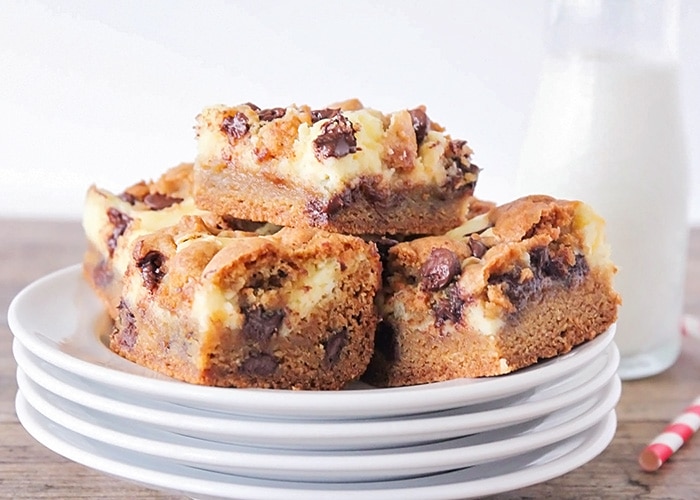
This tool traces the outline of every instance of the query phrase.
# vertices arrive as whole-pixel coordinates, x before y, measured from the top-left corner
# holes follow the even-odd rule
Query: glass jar
[[[548,51],[516,175],[517,195],[544,193],[560,198],[584,200],[607,220],[606,233],[618,271],[614,285],[623,297],[615,340],[621,352],[620,376],[624,379],[642,378],[661,372],[674,363],[680,351],[680,333],[688,231],[688,165],[680,100],[677,50],[679,2],[671,0],[558,0],[551,3],[547,42]]]

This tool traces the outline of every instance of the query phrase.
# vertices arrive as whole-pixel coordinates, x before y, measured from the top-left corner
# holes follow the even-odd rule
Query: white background
[[[139,180],[157,177],[165,168],[194,158],[194,117],[205,106],[219,103],[234,104],[250,101],[262,107],[308,104],[317,107],[350,97],[359,97],[365,105],[386,111],[426,104],[430,116],[446,128],[453,137],[466,139],[475,151],[474,161],[483,168],[476,194],[483,198],[506,202],[511,194],[512,179],[544,55],[543,35],[548,5],[545,0],[447,1],[196,1],[4,0],[0,14],[0,216],[80,218],[84,193],[92,182],[116,192]],[[681,82],[691,168],[691,221],[700,225],[700,29],[700,0],[687,0],[683,5],[680,42]]]

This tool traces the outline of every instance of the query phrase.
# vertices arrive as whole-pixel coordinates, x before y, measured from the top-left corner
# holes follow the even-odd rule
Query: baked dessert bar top
[[[610,258],[610,249],[605,238],[605,221],[588,205],[579,201],[557,200],[545,195],[531,195],[497,207],[467,221],[462,225],[446,233],[445,237],[458,245],[459,252],[463,257],[458,285],[468,295],[473,295],[491,286],[498,288],[502,299],[492,312],[517,313],[519,302],[538,292],[541,288],[562,280],[569,284],[575,284],[591,271],[611,279],[617,270]],[[424,256],[430,241],[424,240],[417,244]],[[430,280],[429,264],[422,268],[422,278]],[[483,333],[493,329],[486,328]]]
[[[282,108],[262,109],[250,103],[231,107],[222,105],[205,108],[197,118],[198,155],[195,164],[195,196],[198,206],[215,212],[247,219],[272,222],[279,225],[315,227],[354,234],[383,233],[439,234],[461,222],[454,213],[473,192],[479,169],[471,163],[472,151],[464,140],[452,140],[440,126],[430,120],[423,107],[386,114],[364,107],[357,99],[320,109],[294,105]]]

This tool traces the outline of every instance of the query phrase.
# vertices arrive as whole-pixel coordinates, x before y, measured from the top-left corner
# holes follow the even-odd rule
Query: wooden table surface
[[[82,232],[78,222],[0,219],[0,498],[103,499],[180,499],[116,479],[69,461],[43,447],[25,432],[15,416],[14,399],[16,391],[15,364],[11,351],[12,336],[7,324],[7,309],[12,298],[25,285],[49,272],[80,261],[84,247]],[[643,473],[637,465],[638,452],[677,414],[700,393],[700,341],[685,340],[682,354],[677,363],[663,374],[647,379],[623,383],[623,393],[618,408],[618,428],[613,442],[600,456],[582,467],[559,478],[527,488],[493,497],[501,499],[522,499],[545,498],[569,499],[626,498],[683,499],[700,498],[700,434],[686,445],[657,473]],[[687,273],[685,311],[700,317],[700,228],[691,232]]]

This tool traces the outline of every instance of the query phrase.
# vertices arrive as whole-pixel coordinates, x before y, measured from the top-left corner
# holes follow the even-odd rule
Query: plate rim
[[[496,476],[460,481],[458,477],[453,481],[443,484],[432,484],[420,485],[421,478],[406,480],[411,486],[407,487],[400,484],[395,488],[370,488],[378,483],[369,483],[367,488],[354,489],[359,483],[339,483],[350,488],[341,491],[332,484],[322,484],[319,488],[311,489],[308,483],[257,480],[243,477],[200,470],[140,457],[150,468],[118,460],[104,451],[100,454],[84,449],[85,444],[90,445],[88,438],[77,436],[79,441],[83,441],[83,447],[59,437],[38,423],[35,415],[30,415],[30,408],[19,391],[15,400],[16,413],[20,421],[29,434],[39,443],[57,454],[91,469],[152,488],[192,495],[202,495],[231,500],[232,496],[221,493],[235,489],[236,498],[244,498],[248,500],[273,500],[293,498],[303,498],[308,500],[325,499],[331,497],[341,500],[362,500],[369,497],[377,500],[395,498],[398,493],[406,500],[426,500],[450,498],[473,498],[511,491],[544,482],[567,473],[591,461],[606,449],[615,435],[617,424],[616,410],[610,411],[605,417],[577,437],[585,436],[574,449],[544,463]],[[285,483],[295,488],[284,488]],[[166,465],[170,471],[162,470]]]
[[[604,352],[607,356],[600,369],[568,390],[546,398],[533,401],[526,399],[508,407],[497,407],[476,412],[476,416],[462,414],[454,415],[425,414],[424,418],[420,416],[412,417],[413,424],[405,425],[398,419],[349,421],[329,420],[324,421],[292,420],[284,419],[276,421],[257,422],[244,416],[250,424],[250,429],[241,426],[236,417],[217,413],[192,417],[183,413],[182,418],[172,419],[166,410],[154,409],[152,413],[144,413],[137,404],[121,400],[113,404],[108,394],[91,394],[87,388],[71,386],[71,381],[57,378],[64,374],[70,377],[78,377],[70,372],[50,373],[36,363],[43,361],[28,352],[16,338],[12,347],[18,365],[30,379],[46,390],[65,400],[100,414],[127,419],[137,424],[153,426],[162,426],[163,430],[185,434],[205,440],[216,440],[233,444],[247,444],[264,430],[269,440],[290,436],[301,436],[293,438],[300,440],[318,439],[326,445],[312,444],[304,448],[327,449],[329,444],[337,443],[339,435],[344,441],[360,440],[364,442],[387,436],[387,426],[393,439],[371,448],[377,449],[438,439],[448,439],[467,432],[483,432],[521,423],[536,418],[569,405],[577,404],[604,387],[616,372],[619,361],[619,352],[614,344],[609,345]],[[291,440],[285,440],[283,445],[264,444],[267,448],[299,449],[299,444],[293,445]],[[370,449],[363,445],[352,445],[343,449]],[[451,426],[435,431],[436,426],[444,425],[445,421]],[[412,432],[410,442],[405,441],[406,434]],[[48,364],[51,370],[62,371],[58,367]],[[210,432],[211,427],[218,429],[216,435]],[[523,406],[527,412],[522,413]]]
[[[30,307],[31,296],[63,279],[70,279],[78,288],[77,293],[93,293],[82,278],[82,264],[75,264],[45,275],[26,286],[13,299],[8,310],[8,326],[25,347],[40,358],[60,368],[114,387],[120,387],[152,397],[189,406],[215,408],[219,410],[256,415],[276,415],[281,411],[296,418],[371,418],[434,411],[483,402],[515,394],[554,379],[562,372],[561,364],[565,364],[566,373],[573,371],[601,352],[613,340],[616,324],[590,341],[573,348],[570,352],[507,375],[482,379],[461,379],[406,387],[361,389],[344,391],[300,391],[269,389],[248,389],[201,386],[162,378],[152,378],[120,370],[78,358],[57,348],[41,338],[44,334],[24,327],[25,319],[19,317],[21,308]],[[109,354],[123,361],[118,355],[110,351],[93,335],[89,335]],[[407,404],[406,400],[415,395],[420,403]],[[65,300],[65,294],[58,297]]]
[[[105,427],[98,423],[92,423],[70,414],[42,396],[41,391],[31,385],[31,380],[18,368],[17,377],[21,394],[31,406],[47,418],[70,431],[109,445],[157,458],[173,460],[193,467],[209,468],[230,474],[250,475],[273,474],[275,479],[287,480],[281,476],[334,475],[330,481],[338,481],[351,476],[355,482],[370,475],[377,480],[391,480],[402,476],[435,473],[501,460],[542,448],[567,439],[593,426],[615,408],[621,392],[621,382],[615,374],[601,391],[569,409],[561,409],[553,420],[551,414],[544,417],[538,425],[550,419],[543,429],[514,429],[516,433],[503,439],[467,444],[457,439],[424,445],[378,450],[324,452],[299,450],[276,450],[230,445],[231,450],[207,448],[207,441],[198,446],[185,444],[189,439],[180,439],[180,443],[169,443],[161,439],[152,439],[143,433],[136,435],[120,427],[122,423],[117,421],[115,426]],[[170,437],[166,432],[159,432],[161,438]],[[41,409],[59,417],[60,422]]]

